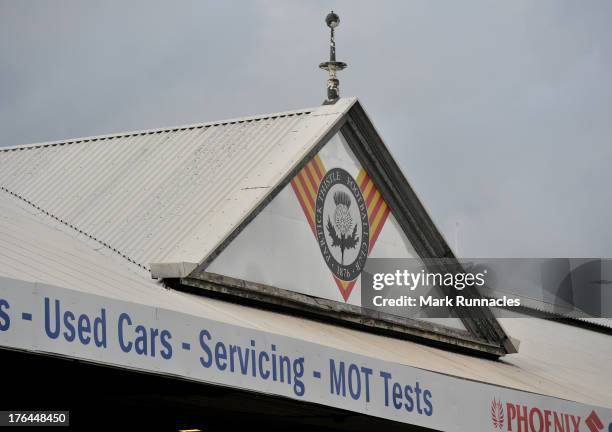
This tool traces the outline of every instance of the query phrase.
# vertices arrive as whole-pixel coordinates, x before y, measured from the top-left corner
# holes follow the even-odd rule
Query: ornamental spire
[[[338,15],[332,11],[326,16],[325,22],[330,29],[330,57],[329,61],[321,63],[319,66],[320,68],[328,71],[329,76],[327,82],[327,98],[324,102],[324,104],[334,104],[339,98],[339,81],[337,77],[337,72],[347,68],[347,63],[336,61],[336,53],[334,29],[340,24],[340,19]]]

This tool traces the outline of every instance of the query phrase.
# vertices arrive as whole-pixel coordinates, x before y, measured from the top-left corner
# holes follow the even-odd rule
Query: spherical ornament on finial
[[[340,22],[340,19],[338,15],[332,11],[326,16],[326,17],[325,21],[328,27],[332,28],[332,29],[338,26]]]

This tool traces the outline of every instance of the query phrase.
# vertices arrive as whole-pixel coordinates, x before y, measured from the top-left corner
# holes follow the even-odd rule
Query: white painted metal
[[[147,269],[151,263],[174,263],[189,268],[204,259],[248,214],[330,129],[357,100],[350,97],[330,106],[161,130],[146,131],[0,149],[0,187],[31,203],[118,253]]]

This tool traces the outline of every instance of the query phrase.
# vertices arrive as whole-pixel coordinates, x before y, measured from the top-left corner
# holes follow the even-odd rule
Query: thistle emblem
[[[344,251],[356,247],[359,241],[359,236],[357,233],[357,224],[353,224],[353,219],[350,212],[351,200],[350,195],[343,191],[336,191],[332,197],[336,206],[334,212],[334,223],[332,223],[331,217],[328,215],[327,227],[328,233],[332,240],[331,247],[339,247],[341,252],[341,265],[344,265]]]
[[[361,190],[356,184],[355,180],[348,172],[341,168],[332,168],[325,174],[320,183],[317,193],[315,211],[315,230],[320,250],[327,265],[337,279],[348,282],[356,280],[362,271],[368,256],[370,236],[367,208]]]

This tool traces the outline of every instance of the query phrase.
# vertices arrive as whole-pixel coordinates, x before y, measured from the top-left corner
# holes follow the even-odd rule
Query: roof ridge
[[[0,190],[1,190],[16,198],[48,216],[65,226],[66,226],[80,234],[96,242],[105,248],[127,260],[129,262],[145,270],[149,271],[149,268],[131,258],[117,249],[86,232],[67,222],[55,215],[51,213],[24,197],[16,193],[11,191],[4,186],[0,186]]]
[[[316,108],[307,108],[288,111],[233,118],[208,122],[183,125],[179,126],[166,127],[114,133],[50,141],[9,146],[0,146],[0,153],[4,153],[14,151],[75,144],[110,139],[132,137],[142,135],[149,135],[167,132],[173,132],[196,129],[227,125],[227,124],[248,123],[263,120],[273,119],[303,115],[312,113]]]

